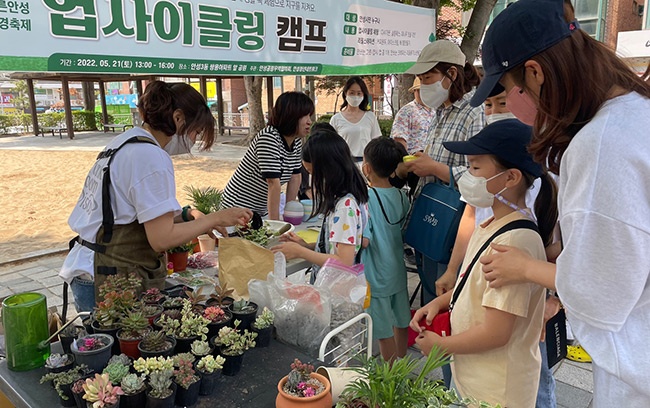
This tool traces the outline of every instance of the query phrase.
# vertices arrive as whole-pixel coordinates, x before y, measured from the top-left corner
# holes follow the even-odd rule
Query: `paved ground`
[[[62,253],[51,255],[36,252],[29,259],[0,265],[0,299],[11,294],[27,291],[39,292],[47,296],[49,306],[56,306],[60,312],[63,301],[62,296],[62,282],[57,275],[65,257]],[[554,368],[554,373],[557,383],[556,395],[558,408],[591,408],[593,385],[591,364],[573,362],[565,359]],[[115,134],[98,132],[77,133],[75,140],[54,138],[50,136],[42,137],[31,136],[13,137],[0,137],[0,149],[31,150],[55,150],[100,151]],[[225,137],[218,141],[227,143],[221,144],[212,152],[196,154],[211,157],[218,160],[239,160],[246,149],[228,143],[242,138],[234,135],[230,137]],[[417,274],[409,274],[409,289],[412,294],[418,282]],[[70,292],[70,311],[73,315],[72,296]],[[433,373],[434,378],[441,378],[441,372]],[[420,355],[417,351],[411,350],[416,355]]]

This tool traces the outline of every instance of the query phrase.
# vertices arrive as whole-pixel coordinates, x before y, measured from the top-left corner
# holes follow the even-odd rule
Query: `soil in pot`
[[[325,390],[313,397],[298,397],[287,394],[283,389],[285,383],[287,382],[288,376],[283,377],[278,384],[278,394],[276,400],[276,408],[291,408],[307,406],[311,408],[332,408],[332,397],[330,383],[324,376],[316,373],[311,373],[310,376],[317,379],[325,386]]]
[[[69,354],[71,353],[70,346],[73,340],[84,333],[85,330],[83,326],[74,326],[69,328],[68,328],[63,332],[59,334],[59,339],[64,353]]]
[[[167,335],[167,339],[170,344],[168,348],[164,350],[157,351],[147,350],[142,348],[140,343],[138,344],[138,348],[141,354],[141,357],[145,358],[161,356],[164,357],[171,357],[174,353],[176,345],[176,339],[175,339]]]
[[[119,331],[119,327],[111,328],[101,328],[96,320],[92,324],[93,329],[94,333],[101,333],[106,334],[110,336],[114,339],[112,347],[111,354],[115,355],[119,355],[121,353],[120,349],[120,345],[117,336],[117,332]]]
[[[144,387],[140,392],[130,395],[122,395],[120,398],[120,408],[143,408],[146,403],[146,390]]]
[[[236,311],[233,310],[233,306],[232,304],[228,306],[228,310],[232,313],[233,317],[231,321],[231,326],[234,327],[234,320],[240,320],[239,329],[243,330],[247,329],[250,330],[251,326],[255,319],[258,308],[257,304],[253,302],[250,302],[252,309],[246,312]]]
[[[270,326],[264,329],[258,329],[252,324],[252,331],[259,335],[255,338],[256,347],[269,347],[272,337],[274,326]]]
[[[188,389],[186,389],[179,385],[177,385],[175,401],[176,405],[183,407],[187,407],[195,405],[198,401],[201,379],[198,380],[190,385]]]
[[[190,352],[191,352],[191,343],[198,339],[198,336],[191,336],[193,337],[185,338],[180,338],[176,337],[176,343],[175,354]]]
[[[199,395],[203,396],[207,396],[213,394],[216,389],[218,381],[221,375],[221,371],[217,370],[210,373],[205,373],[197,369],[197,374],[201,377],[201,381],[199,391]]]
[[[241,369],[243,362],[244,354],[233,356],[226,355],[222,353],[221,354],[225,359],[222,370],[223,375],[231,376],[235,376]]]

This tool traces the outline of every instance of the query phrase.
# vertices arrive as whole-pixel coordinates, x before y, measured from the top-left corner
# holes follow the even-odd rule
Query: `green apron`
[[[116,148],[105,150],[98,155],[97,160],[108,157],[109,159],[103,170],[102,189],[102,209],[103,221],[96,237],[96,243],[91,243],[82,239],[78,236],[70,242],[71,248],[76,242],[94,251],[94,276],[95,298],[96,304],[103,300],[99,295],[99,288],[109,275],[136,276],[142,279],[142,284],[137,293],[155,287],[163,290],[167,273],[164,261],[164,254],[154,251],[148,242],[144,226],[136,220],[130,224],[120,225],[114,225],[114,215],[111,204],[110,195],[110,166],[116,152],[129,143],[147,143],[156,144],[151,139],[144,137],[132,137]]]

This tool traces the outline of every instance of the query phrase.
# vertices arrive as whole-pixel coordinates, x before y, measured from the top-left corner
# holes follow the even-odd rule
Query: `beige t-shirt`
[[[478,354],[454,355],[451,366],[455,384],[462,397],[471,397],[491,403],[513,408],[534,407],[538,386],[541,362],[539,346],[543,317],[545,291],[541,286],[529,283],[513,285],[495,289],[489,287],[481,269],[481,263],[476,262],[451,314],[452,335],[459,334],[484,321],[486,306],[517,315],[512,335],[509,342],[505,346]],[[493,242],[520,248],[536,259],[546,260],[543,243],[540,237],[535,231],[527,229],[515,229],[498,236]],[[484,242],[503,226],[512,221],[525,218],[521,213],[514,212],[498,220],[489,219],[477,228],[471,237],[461,271],[464,271]],[[484,254],[493,253],[492,249],[488,247]]]

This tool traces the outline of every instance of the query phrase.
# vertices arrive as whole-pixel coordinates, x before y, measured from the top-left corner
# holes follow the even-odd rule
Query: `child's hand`
[[[362,248],[364,248],[364,249],[368,247],[370,243],[369,239],[364,237],[362,240]]]
[[[433,319],[439,312],[439,308],[435,302],[436,301],[431,301],[426,305],[416,311],[409,325],[415,332],[421,333],[425,331],[423,327],[422,328],[419,323],[425,316],[427,325],[429,325],[432,323]]]
[[[289,232],[284,234],[279,237],[280,242],[291,242],[296,243],[304,247],[308,246],[307,245],[306,241],[293,232]]]
[[[287,260],[298,258],[302,258],[302,254],[305,249],[303,246],[295,242],[284,242],[269,249],[274,253],[282,252]]]
[[[417,176],[422,177],[429,176],[434,174],[433,170],[436,162],[429,156],[425,154],[419,152],[414,154],[419,158],[413,160],[403,164],[407,172],[415,173]]]
[[[433,346],[438,345],[441,338],[439,335],[434,332],[430,331],[422,331],[415,340],[419,347],[423,355],[428,356]]]

